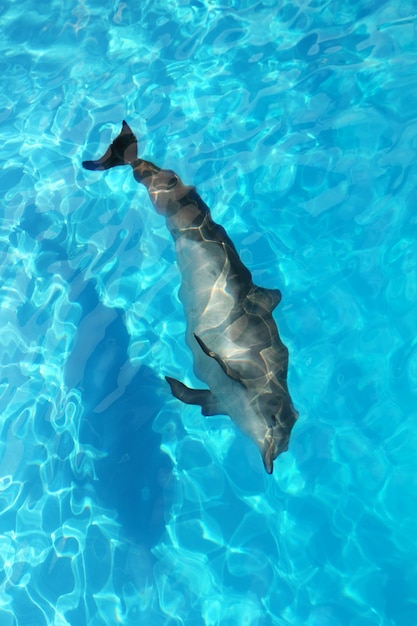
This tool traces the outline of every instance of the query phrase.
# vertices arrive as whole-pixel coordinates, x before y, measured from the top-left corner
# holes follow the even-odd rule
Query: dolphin
[[[200,406],[203,415],[210,416],[219,414],[228,415],[244,434],[254,441],[261,454],[266,472],[271,475],[275,458],[288,449],[289,437],[298,415],[293,405],[287,386],[288,350],[281,340],[272,312],[281,300],[280,290],[260,287],[253,283],[251,273],[242,262],[234,245],[223,227],[213,221],[210,211],[193,186],[184,185],[175,171],[160,168],[148,161],[138,158],[136,137],[127,123],[123,121],[122,130],[101,158],[81,163],[88,170],[106,170],[116,166],[131,165],[135,180],[144,185],[157,212],[165,217],[167,226],[175,243],[177,263],[181,276],[180,298],[184,308],[187,323],[186,340],[192,352],[196,376],[206,384],[209,389],[192,389],[173,377],[165,376],[174,397],[187,404]]]

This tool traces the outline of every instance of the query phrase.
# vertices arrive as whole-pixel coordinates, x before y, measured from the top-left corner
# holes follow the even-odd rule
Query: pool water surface
[[[0,626],[270,626],[410,626],[417,622],[417,428],[417,306],[416,211],[417,89],[416,10],[413,2],[316,0],[142,1],[53,0],[45,3],[0,3],[0,131],[2,144],[0,226],[1,303],[0,438]],[[162,219],[126,167],[98,173],[82,170],[81,161],[103,153],[125,119],[135,129],[141,157],[176,171],[186,184],[195,185],[217,222],[225,227],[258,286],[281,289],[282,301],[273,314],[290,355],[288,382],[299,418],[291,434],[289,450],[276,459],[272,476],[266,475],[257,448],[224,416],[206,417],[172,397],[164,376],[172,376],[199,388],[188,347],[173,243]]]

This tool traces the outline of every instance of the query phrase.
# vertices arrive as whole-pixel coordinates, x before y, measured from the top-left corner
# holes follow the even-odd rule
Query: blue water
[[[217,626],[411,626],[417,622],[417,256],[416,252],[417,124],[417,14],[413,0],[297,0],[293,2],[233,0],[20,1],[0,3],[1,264],[0,477],[0,626]],[[171,375],[198,386],[184,339],[185,325],[172,243],[163,221],[125,167],[102,174],[82,171],[81,160],[99,155],[118,132],[125,118],[139,137],[141,156],[177,171],[185,182],[196,185],[216,220],[225,226],[258,285],[280,288],[284,297],[274,316],[290,353],[289,386],[299,417],[287,451],[275,463],[274,475],[266,476],[257,449],[224,417],[204,418],[196,407],[184,406],[171,397],[163,376]]]

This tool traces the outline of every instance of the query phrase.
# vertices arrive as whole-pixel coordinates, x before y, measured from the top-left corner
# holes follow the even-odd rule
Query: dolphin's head
[[[287,450],[291,431],[299,414],[294,410],[289,395],[281,397],[278,409],[274,415],[270,415],[267,421],[269,425],[266,431],[265,436],[261,450],[261,453],[265,468],[268,474],[272,474],[273,468],[273,462],[278,455]]]

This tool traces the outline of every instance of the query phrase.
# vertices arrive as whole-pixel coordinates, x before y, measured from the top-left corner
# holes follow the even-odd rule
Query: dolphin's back
[[[200,226],[185,229],[175,233],[177,262],[182,278],[180,296],[185,308],[190,331],[210,340],[210,347],[215,351],[221,350],[226,358],[233,360],[234,353],[237,368],[246,381],[257,378],[259,373],[254,366],[259,357],[265,365],[265,360],[270,361],[271,368],[270,373],[280,378],[285,378],[288,361],[288,352],[280,340],[272,312],[282,298],[279,290],[271,290],[259,287],[253,283],[251,273],[242,262],[233,243],[223,227],[214,222],[206,205],[202,201],[204,216]],[[276,350],[279,354],[279,365],[276,369],[276,358],[270,359],[269,356],[277,357]],[[193,194],[194,201],[199,202],[198,194]],[[240,358],[244,353],[247,358]]]

